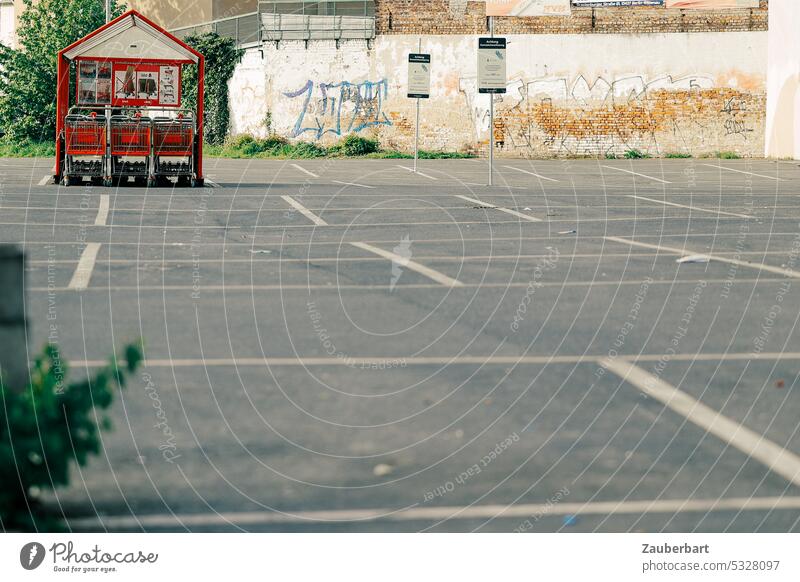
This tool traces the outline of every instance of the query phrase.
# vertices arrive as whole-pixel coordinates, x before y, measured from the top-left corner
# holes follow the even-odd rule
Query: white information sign
[[[479,38],[478,63],[478,85],[479,93],[501,94],[506,93],[507,79],[506,44],[506,38],[487,38]]]
[[[427,99],[430,97],[431,78],[431,54],[410,53],[409,58],[408,97]]]

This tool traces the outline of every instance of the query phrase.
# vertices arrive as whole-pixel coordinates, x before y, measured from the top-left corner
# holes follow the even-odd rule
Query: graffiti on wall
[[[631,149],[641,149],[654,155],[668,151],[695,150],[699,147],[752,147],[742,143],[751,138],[764,107],[763,96],[733,89],[718,87],[714,79],[704,76],[677,78],[666,75],[648,81],[644,76],[633,75],[612,79],[598,78],[591,81],[582,76],[574,80],[563,78],[538,79],[531,81],[517,80],[509,84],[507,95],[496,98],[495,138],[499,148],[557,155],[619,153]],[[478,139],[489,130],[488,99],[475,99],[474,79],[461,79],[461,90],[472,112]]]
[[[318,140],[329,134],[338,136],[378,126],[388,126],[392,125],[383,108],[388,96],[388,81],[384,79],[377,82],[367,81],[355,84],[345,81],[337,83],[314,83],[311,79],[302,87],[296,91],[284,92],[284,97],[301,101],[301,108],[291,134],[292,137],[300,137],[310,132]]]

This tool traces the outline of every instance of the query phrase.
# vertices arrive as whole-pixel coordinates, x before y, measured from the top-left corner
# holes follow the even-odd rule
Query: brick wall
[[[655,7],[573,8],[571,17],[536,17],[518,18],[496,17],[495,22],[495,34],[556,34],[579,33],[586,34],[753,31],[768,30],[768,0],[761,0],[759,8],[726,10],[684,10]],[[448,0],[376,0],[377,34],[418,34],[435,35],[480,34],[488,32],[485,6],[483,2],[452,2]]]

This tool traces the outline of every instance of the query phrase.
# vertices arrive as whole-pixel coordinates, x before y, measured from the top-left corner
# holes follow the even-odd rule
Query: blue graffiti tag
[[[367,128],[384,125],[393,125],[383,110],[384,101],[388,96],[388,81],[384,79],[377,82],[365,81],[356,85],[345,81],[338,83],[318,83],[319,96],[314,108],[314,117],[313,124],[305,125],[314,93],[315,84],[310,79],[300,90],[282,93],[287,97],[293,99],[305,96],[303,105],[291,135],[293,137],[298,137],[307,132],[313,132],[318,140],[329,133],[340,136],[344,133],[359,132]]]

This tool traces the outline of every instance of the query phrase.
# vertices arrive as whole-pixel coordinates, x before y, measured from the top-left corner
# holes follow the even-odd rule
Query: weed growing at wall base
[[[264,139],[256,138],[250,135],[241,135],[230,139],[222,146],[207,146],[205,152],[207,156],[240,159],[258,158],[293,159],[362,157],[378,159],[406,159],[414,156],[398,151],[381,149],[378,141],[367,139],[353,135],[349,135],[336,144],[327,148],[310,142],[298,142],[292,143],[280,136],[272,135]],[[420,159],[460,159],[473,157],[473,155],[455,152],[432,152],[423,150],[419,152]]]

